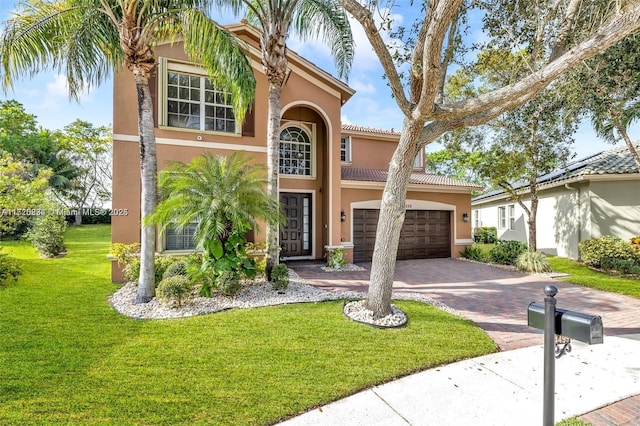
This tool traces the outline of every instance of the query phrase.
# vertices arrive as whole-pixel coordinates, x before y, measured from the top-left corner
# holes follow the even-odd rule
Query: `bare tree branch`
[[[340,4],[361,24],[372,46],[378,57],[387,77],[394,97],[399,107],[406,116],[410,115],[412,110],[411,103],[407,100],[400,77],[397,72],[392,58],[386,45],[375,24],[375,21],[370,10],[361,5],[357,0],[340,0]]]
[[[434,113],[425,115],[427,120],[455,120],[480,113],[484,110],[491,110],[497,106],[503,112],[520,105],[533,98],[556,78],[580,62],[602,52],[626,36],[640,28],[640,1],[635,0],[630,8],[623,14],[617,16],[593,35],[539,70],[515,83],[473,98],[447,105],[436,106]]]

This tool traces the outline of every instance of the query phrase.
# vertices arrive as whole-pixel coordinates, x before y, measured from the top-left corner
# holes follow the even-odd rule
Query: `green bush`
[[[508,240],[498,240],[495,245],[490,251],[490,258],[492,262],[507,265],[513,265],[520,254],[521,254],[527,250],[527,244],[518,241]]]
[[[327,249],[327,267],[334,269],[338,269],[345,265],[344,254],[344,249],[342,248]]]
[[[216,287],[220,293],[226,296],[233,296],[237,294],[241,289],[240,280],[239,274],[231,270],[227,270],[219,274],[216,279]]]
[[[486,257],[483,251],[480,247],[474,246],[467,246],[464,250],[459,253],[464,258],[481,262],[485,261]]]
[[[0,246],[0,287],[9,282],[15,281],[21,273],[21,269],[17,261],[10,256],[6,253],[2,253],[2,249]]]
[[[615,259],[613,262],[613,269],[624,275],[626,274],[630,274],[633,267],[638,265],[632,260],[620,259]]]
[[[498,239],[497,236],[497,227],[475,227],[474,230],[474,241],[478,243],[485,244],[491,244],[496,243]]]
[[[163,280],[164,274],[167,269],[174,263],[177,261],[177,257],[167,256],[156,256],[154,260],[154,277],[156,286]]]
[[[516,260],[515,265],[519,271],[540,273],[547,272],[551,272],[551,266],[548,261],[546,257],[543,253],[539,252],[533,252],[528,250],[518,256]]]
[[[273,290],[279,291],[283,291],[287,289],[289,284],[289,274],[287,266],[284,264],[279,264],[273,267],[272,274],[272,279],[271,281]]]
[[[182,302],[190,296],[191,292],[191,284],[186,276],[174,275],[163,279],[157,286],[156,293],[159,298],[166,303],[170,303],[179,307],[182,306]]]
[[[630,261],[634,264],[640,265],[640,250],[636,249],[634,245],[619,238],[606,235],[599,238],[593,238],[580,242],[578,246],[579,248],[581,260],[588,265],[597,268],[613,269],[613,262],[616,260],[623,260]]]
[[[43,256],[49,258],[58,256],[66,251],[63,239],[67,226],[63,215],[45,214],[37,217],[34,221],[32,228],[26,233],[26,237],[38,251]]]
[[[139,280],[141,264],[140,263],[140,259],[138,255],[133,253],[123,257],[124,266],[122,270],[124,279],[128,282],[136,282]],[[177,262],[177,258],[169,256],[156,256],[154,260],[154,278],[156,286],[163,280],[166,270],[173,264]],[[121,261],[119,260],[119,265],[121,265]]]
[[[187,276],[187,262],[184,260],[177,260],[166,268],[163,275],[163,280],[170,277],[177,276]]]

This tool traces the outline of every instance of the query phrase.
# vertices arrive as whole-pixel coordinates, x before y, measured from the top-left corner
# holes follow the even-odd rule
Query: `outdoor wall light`
[[[345,210],[342,210],[340,216],[340,218],[341,222],[345,222],[346,220],[346,215],[344,211]]]
[[[469,221],[469,217],[468,213],[463,213],[462,216],[462,218],[464,222],[468,222]]]

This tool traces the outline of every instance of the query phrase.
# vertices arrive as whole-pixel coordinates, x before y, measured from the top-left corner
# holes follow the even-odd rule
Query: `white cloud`
[[[351,80],[349,83],[350,87],[354,89],[357,93],[362,94],[373,94],[377,92],[376,88],[372,83],[359,80]]]
[[[53,77],[53,81],[48,82],[46,85],[46,89],[42,103],[42,108],[49,110],[54,110],[60,107],[60,105],[66,105],[69,101],[69,88],[66,77],[58,74]],[[87,101],[91,99],[91,93],[80,93],[79,102]]]

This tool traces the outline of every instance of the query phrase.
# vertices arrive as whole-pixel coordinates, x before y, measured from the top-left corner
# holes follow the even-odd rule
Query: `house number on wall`
[[[407,203],[406,205],[405,203],[405,209],[411,209],[412,207],[412,205]]]

